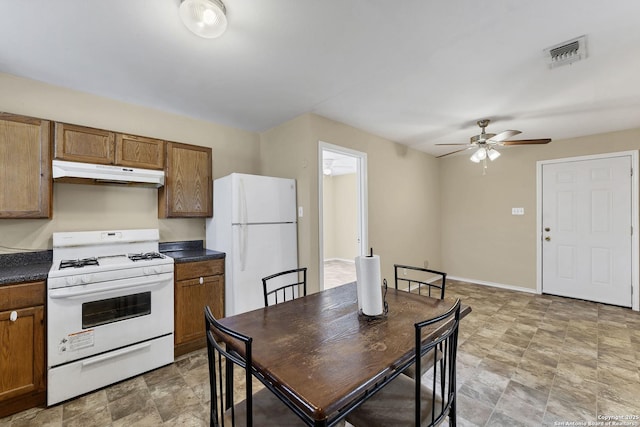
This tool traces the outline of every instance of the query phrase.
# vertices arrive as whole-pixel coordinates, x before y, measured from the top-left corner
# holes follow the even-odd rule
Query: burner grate
[[[128,258],[133,261],[145,260],[158,259],[164,258],[162,255],[156,252],[148,252],[146,253],[128,254]]]
[[[99,266],[98,258],[92,257],[90,258],[79,259],[71,260],[62,260],[60,263],[60,269],[71,268],[80,268],[86,266]]]

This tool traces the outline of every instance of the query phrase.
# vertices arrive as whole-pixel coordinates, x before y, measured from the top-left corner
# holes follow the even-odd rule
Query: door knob
[[[545,241],[550,241],[551,240],[550,236],[546,236],[545,239]]]

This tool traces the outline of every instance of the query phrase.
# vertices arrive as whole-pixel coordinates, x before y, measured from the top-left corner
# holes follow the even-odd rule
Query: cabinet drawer
[[[45,300],[45,296],[46,284],[42,280],[41,282],[32,282],[0,287],[0,311],[17,309],[27,307],[43,305]]]
[[[176,280],[180,280],[203,277],[224,274],[224,260],[220,259],[221,260],[209,260],[175,264],[175,274]]]

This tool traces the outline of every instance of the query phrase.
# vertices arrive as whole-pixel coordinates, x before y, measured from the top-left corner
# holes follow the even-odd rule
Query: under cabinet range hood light
[[[76,182],[80,183],[90,180],[97,184],[112,184],[146,186],[156,188],[160,187],[164,185],[164,171],[116,166],[64,161],[58,160],[52,160],[52,173],[53,179],[62,182]]]

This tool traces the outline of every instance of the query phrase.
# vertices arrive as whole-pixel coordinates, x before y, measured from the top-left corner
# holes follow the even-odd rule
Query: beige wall
[[[393,280],[393,264],[397,262],[420,265],[427,261],[436,268],[440,263],[440,209],[436,201],[440,199],[440,182],[438,161],[431,156],[340,123],[312,114],[306,114],[261,134],[261,171],[266,175],[284,176],[297,179],[298,185],[298,205],[304,208],[305,216],[299,220],[299,264],[309,268],[309,292],[318,290],[319,264],[318,241],[319,237],[318,212],[318,141],[325,142],[367,153],[368,169],[368,216],[369,243],[381,257],[383,277]]]
[[[208,122],[189,118],[74,91],[0,73],[0,111],[8,112],[180,142],[213,147],[213,177],[223,176],[233,172],[259,173],[259,135]],[[157,219],[157,190],[143,188],[129,188],[55,183],[53,198],[53,218],[49,220],[0,220],[0,253],[51,248],[51,233],[57,231],[69,231],[117,228],[159,228],[161,241],[190,240],[202,240],[204,236],[204,219]]]
[[[358,236],[357,187],[357,177],[355,173],[323,177],[323,246],[325,259],[340,259],[353,261],[355,257],[359,254],[357,240]]]
[[[334,238],[335,234],[334,229],[334,189],[333,187],[334,181],[332,176],[323,176],[323,237],[323,253],[324,259],[329,259],[334,258],[335,248],[335,242]]]
[[[640,147],[640,129],[554,141],[547,145],[511,147],[502,150],[502,156],[494,162],[489,162],[486,175],[482,176],[482,166],[471,163],[468,154],[441,158],[442,250],[442,266],[451,275],[469,279],[532,289],[536,288],[536,194],[536,161],[621,151],[636,150]],[[511,207],[525,207],[525,216],[511,216]]]
[[[299,264],[309,266],[310,290],[318,290],[318,142],[322,141],[367,153],[368,175],[369,243],[381,257],[383,278],[393,278],[392,264],[398,262],[442,268],[451,275],[475,280],[536,289],[536,161],[541,160],[637,149],[640,145],[640,129],[556,141],[544,146],[514,147],[503,150],[503,156],[490,164],[484,177],[480,165],[472,164],[466,155],[457,155],[437,160],[431,156],[317,115],[305,114],[260,135],[202,121],[69,90],[0,73],[0,111],[9,112],[212,147],[214,178],[234,172],[257,173],[297,179],[298,205],[304,208],[304,216],[299,219]],[[152,189],[56,184],[54,188],[52,220],[0,220],[0,253],[51,248],[51,232],[109,228],[160,228],[162,241],[204,239],[204,219],[157,219],[157,192]],[[525,216],[511,216],[511,207],[525,207]]]

